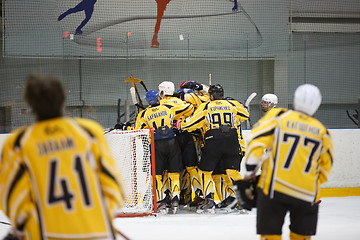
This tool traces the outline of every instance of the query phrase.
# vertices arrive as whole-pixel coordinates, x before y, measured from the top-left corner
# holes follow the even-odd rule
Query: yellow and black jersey
[[[249,115],[245,108],[236,105],[228,100],[215,100],[210,102],[201,104],[192,117],[187,119],[181,123],[181,129],[184,130],[193,131],[197,129],[203,129],[205,133],[211,129],[219,129],[223,125],[229,125],[234,128],[236,128],[236,119],[248,119]]]
[[[239,142],[242,152],[245,152],[245,148],[246,148],[245,144],[245,140],[243,137],[241,125],[242,121],[243,122],[249,118],[249,114],[245,114],[245,113],[249,113],[248,112],[242,103],[239,102],[235,100],[227,100],[229,101],[234,104],[234,105],[239,107],[242,108],[242,111],[244,114],[237,114],[235,120],[235,125],[237,129],[238,136]]]
[[[174,108],[173,111],[174,116],[173,120],[175,121],[180,120],[184,118],[188,117],[192,115],[194,111],[194,107],[193,105],[182,100],[176,97],[166,96],[166,97],[160,100],[160,105],[164,105],[168,107],[169,108]]]
[[[3,148],[0,167],[0,199],[2,208],[6,213],[14,227],[24,232],[26,239],[87,239],[91,238],[114,239],[114,234],[111,223],[112,219],[112,212],[120,206],[124,199],[124,194],[120,175],[117,171],[116,165],[109,148],[103,135],[103,128],[92,120],[63,118],[56,118],[49,120],[37,122],[31,126],[15,131],[6,141]]]
[[[269,119],[274,117],[279,116],[289,110],[286,108],[273,108],[271,109],[267,112],[265,114],[261,119],[260,118],[256,124],[260,124],[265,121]]]
[[[246,160],[246,166],[247,170],[253,171],[256,165],[260,164],[265,150],[265,159],[262,165],[262,172],[257,186],[263,189],[264,193],[272,198],[275,191],[309,202],[318,202],[319,185],[326,182],[332,166],[333,158],[333,147],[331,137],[327,129],[319,121],[312,117],[293,110],[284,109],[276,114],[278,116],[268,119],[266,115],[265,118],[260,124],[256,124],[252,130],[250,139],[247,150]]]
[[[186,93],[184,96],[184,100],[189,103],[193,105],[195,110],[203,103],[210,102],[210,99],[208,95],[198,95],[194,93]]]
[[[172,122],[174,118],[174,116],[175,108],[170,107],[165,105],[153,104],[155,105],[152,105],[140,112],[135,124],[135,129],[140,129],[153,128],[156,130],[155,131],[160,127],[168,126],[166,127],[171,128],[172,128]]]
[[[146,122],[142,120],[143,117],[147,109],[151,107],[151,105],[148,106],[148,107],[142,110],[137,114],[136,119],[134,125],[134,129],[143,129],[147,128]]]

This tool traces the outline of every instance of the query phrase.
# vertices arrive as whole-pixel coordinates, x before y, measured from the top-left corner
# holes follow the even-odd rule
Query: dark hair
[[[63,116],[63,109],[65,101],[65,92],[64,87],[60,80],[52,76],[48,75],[36,75],[32,74],[27,77],[24,96],[25,100],[30,106],[35,114],[38,120],[44,120]]]
[[[210,86],[208,91],[209,95],[213,96],[213,99],[216,100],[220,100],[224,98],[224,91],[223,87],[219,84],[215,84],[217,85],[212,85]]]

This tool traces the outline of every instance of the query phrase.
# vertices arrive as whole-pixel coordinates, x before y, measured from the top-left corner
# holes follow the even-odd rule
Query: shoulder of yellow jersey
[[[78,124],[86,129],[92,134],[96,136],[98,136],[98,134],[101,134],[102,136],[103,131],[103,127],[97,122],[93,120],[89,119],[81,118],[74,118],[74,119]]]

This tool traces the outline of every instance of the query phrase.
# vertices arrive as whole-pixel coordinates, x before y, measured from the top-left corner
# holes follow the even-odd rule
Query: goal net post
[[[123,181],[125,189],[126,198],[121,208],[117,210],[115,216],[118,217],[133,217],[151,215],[156,213],[156,187],[155,168],[154,145],[154,133],[153,129],[132,130],[127,131],[117,130],[116,129],[105,133],[105,137],[108,143]]]

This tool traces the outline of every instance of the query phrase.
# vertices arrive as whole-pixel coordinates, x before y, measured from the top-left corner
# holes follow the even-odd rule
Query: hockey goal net
[[[150,149],[155,145],[151,143],[151,139],[153,139],[153,130],[144,129],[142,130],[129,130],[131,131],[114,130],[106,133],[105,136],[116,162],[117,167],[121,174],[126,191],[126,198],[121,209],[117,211],[116,217],[132,217],[150,215],[156,212],[156,192],[154,187],[155,185],[155,169],[154,164],[150,164],[155,160],[152,154],[154,154],[154,149]]]

